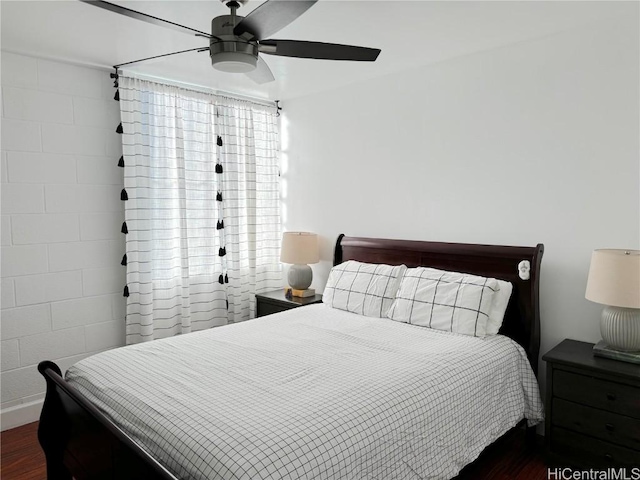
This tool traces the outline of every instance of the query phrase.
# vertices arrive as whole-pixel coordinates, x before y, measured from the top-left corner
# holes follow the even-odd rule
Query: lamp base
[[[294,289],[299,290],[305,290],[311,285],[313,276],[312,275],[312,270],[309,265],[295,264],[289,268],[288,277],[288,282],[290,286]]]
[[[633,352],[640,351],[640,309],[606,306],[603,310],[600,325],[601,334],[604,341],[610,348],[625,352]]]

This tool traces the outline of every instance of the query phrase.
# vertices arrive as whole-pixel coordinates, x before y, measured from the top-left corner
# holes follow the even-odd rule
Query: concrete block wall
[[[122,296],[126,269],[119,264],[125,249],[120,227],[124,217],[124,206],[120,198],[123,170],[116,165],[121,152],[120,136],[114,131],[119,122],[119,107],[108,71],[82,67],[3,52],[1,56],[2,135],[1,140],[1,310],[0,314],[1,354],[1,414],[3,430],[37,419],[46,386],[36,369],[38,362],[46,359],[56,361],[63,370],[86,356],[124,344],[125,300]]]

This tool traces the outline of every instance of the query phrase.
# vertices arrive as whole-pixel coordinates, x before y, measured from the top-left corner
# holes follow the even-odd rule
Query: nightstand
[[[559,466],[573,465],[583,467],[640,467],[640,365],[592,356],[593,344],[571,340],[565,340],[541,357],[547,362],[545,440],[550,462]]]
[[[309,297],[292,297],[292,299],[287,299],[284,293],[284,289],[277,290],[258,294],[256,294],[256,316],[260,317],[290,309],[322,302],[322,295],[317,295]]]

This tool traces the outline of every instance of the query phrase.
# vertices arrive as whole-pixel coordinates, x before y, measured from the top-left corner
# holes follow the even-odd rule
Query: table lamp
[[[293,290],[293,295],[304,297],[313,295],[316,293],[308,288],[311,285],[313,276],[311,267],[307,264],[319,263],[319,256],[318,239],[316,234],[308,232],[285,232],[282,239],[281,262],[291,264],[288,274],[288,281],[289,285]]]
[[[599,249],[594,251],[592,255],[585,296],[588,300],[605,305],[603,310],[600,324],[601,334],[605,344],[611,349],[622,352],[635,352],[640,351],[640,250]]]

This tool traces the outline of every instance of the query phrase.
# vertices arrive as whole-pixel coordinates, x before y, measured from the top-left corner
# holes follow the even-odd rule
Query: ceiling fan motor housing
[[[210,54],[213,67],[220,71],[236,73],[244,73],[249,72],[255,69],[257,64],[259,50],[257,42],[253,41],[249,41],[234,35],[233,31],[234,27],[243,17],[232,15],[224,15],[212,19],[212,36],[210,40]]]
[[[213,67],[220,71],[245,74],[258,85],[276,80],[267,63],[260,57],[259,53],[289,57],[325,60],[375,61],[381,50],[355,46],[317,42],[290,40],[269,40],[270,36],[288,25],[315,4],[319,0],[267,0],[243,17],[237,15],[237,10],[249,0],[221,0],[230,10],[230,15],[217,16],[212,21],[211,34],[156,17],[104,0],[80,0],[86,3],[134,19],[176,30],[199,37],[210,38],[210,47],[198,47],[118,64],[115,68],[154,59],[195,51],[201,52],[209,50]]]

